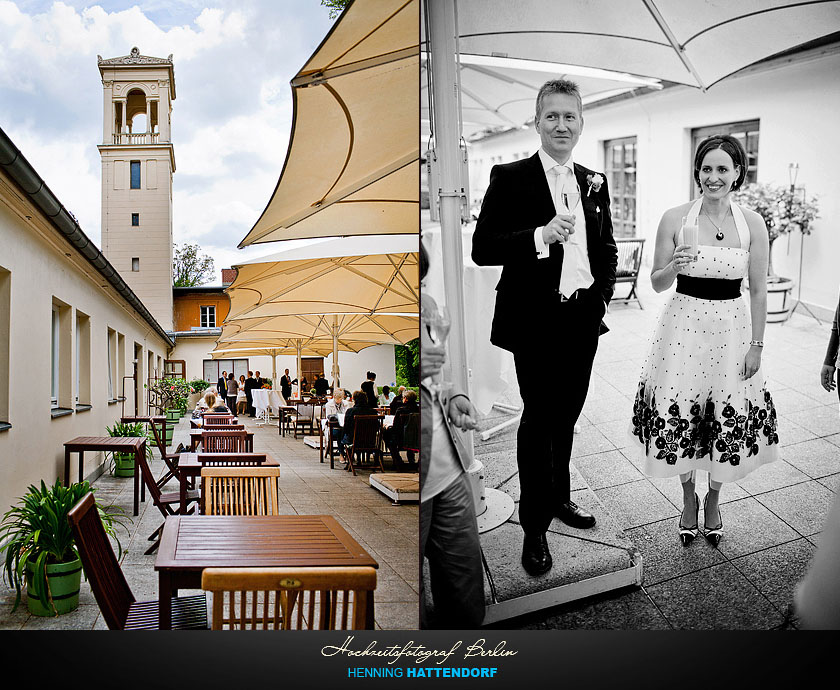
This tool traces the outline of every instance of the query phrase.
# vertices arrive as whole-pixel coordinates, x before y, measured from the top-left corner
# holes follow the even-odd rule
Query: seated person
[[[344,458],[345,456],[345,447],[353,444],[354,426],[354,421],[356,416],[361,415],[376,415],[376,409],[370,404],[368,396],[363,390],[358,390],[353,393],[353,406],[346,411],[344,419],[343,434],[339,440],[339,451]],[[349,470],[349,462],[345,468]]]
[[[205,401],[208,403],[209,407],[207,411],[222,413],[230,412],[229,411],[228,407],[219,399],[209,394],[205,397]]]
[[[406,469],[399,452],[404,440],[403,435],[405,427],[409,414],[419,412],[416,392],[412,390],[407,390],[404,395],[405,403],[397,409],[392,426],[384,430],[384,440],[390,452],[396,471],[400,472],[405,471],[416,472],[415,453],[411,450],[407,451],[408,468]]]
[[[389,414],[395,415],[400,406],[404,405],[404,395],[406,391],[406,386],[400,386],[395,396],[391,402],[389,406]]]
[[[384,385],[382,389],[382,393],[379,397],[379,406],[384,407],[389,407],[391,403],[396,397],[388,385]]]
[[[199,399],[196,405],[195,411],[204,411],[210,409],[215,403],[215,393],[208,389],[205,393],[204,397]]]
[[[344,414],[352,406],[349,402],[345,400],[345,395],[343,390],[339,389],[335,391],[333,398],[328,401],[325,405],[324,411],[326,416],[328,417],[335,414]]]

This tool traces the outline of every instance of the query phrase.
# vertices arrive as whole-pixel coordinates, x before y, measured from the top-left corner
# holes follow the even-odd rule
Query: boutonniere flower
[[[588,188],[587,197],[590,195],[591,191],[599,192],[602,185],[604,181],[604,179],[601,175],[597,173],[593,175],[587,175],[586,180],[588,184]]]

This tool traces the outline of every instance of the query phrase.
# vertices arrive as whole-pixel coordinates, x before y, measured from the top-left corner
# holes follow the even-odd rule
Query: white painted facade
[[[63,443],[77,436],[101,436],[123,414],[134,415],[135,392],[131,378],[125,380],[125,405],[120,400],[122,377],[133,375],[133,360],[137,352],[141,415],[145,412],[146,397],[141,382],[166,358],[169,344],[60,233],[20,189],[0,169],[0,421],[12,424],[0,432],[0,510],[4,511],[32,484],[43,479],[50,484],[64,475]],[[58,308],[58,385],[56,409],[51,404],[53,347],[52,307]],[[85,453],[84,477],[96,476],[102,470],[103,454]],[[71,461],[71,480],[77,480],[77,455]]]
[[[832,46],[757,67],[717,84],[706,93],[687,87],[676,87],[585,110],[585,127],[573,158],[590,168],[604,170],[604,141],[626,137],[637,137],[637,235],[646,238],[645,263],[650,264],[657,225],[664,211],[688,200],[693,160],[691,129],[754,119],[760,120],[757,182],[788,186],[788,164],[799,163],[798,187],[803,187],[808,197],[818,196],[820,214],[804,244],[801,299],[827,317],[836,308],[840,278],[836,258],[840,253],[840,233],[835,232],[834,219],[840,216],[840,170],[837,165],[840,142],[837,114],[840,110],[840,47]],[[471,199],[474,204],[483,198],[492,165],[532,155],[539,147],[539,137],[533,127],[493,136],[469,146]],[[797,231],[774,242],[773,263],[775,273],[798,280],[801,236]]]

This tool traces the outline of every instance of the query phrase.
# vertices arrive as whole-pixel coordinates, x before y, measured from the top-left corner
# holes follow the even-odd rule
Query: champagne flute
[[[445,346],[451,326],[451,320],[448,308],[445,306],[441,306],[436,309],[432,309],[428,307],[424,307],[421,313],[422,319],[428,330],[429,335],[432,341],[437,345]],[[430,388],[439,393],[450,389],[452,384],[443,380],[443,374],[441,371],[440,376],[440,380],[432,384]]]
[[[574,216],[574,211],[580,202],[581,196],[580,190],[575,187],[567,191],[564,187],[561,193],[561,199],[563,204],[570,215]],[[568,244],[576,244],[573,233],[569,239]]]

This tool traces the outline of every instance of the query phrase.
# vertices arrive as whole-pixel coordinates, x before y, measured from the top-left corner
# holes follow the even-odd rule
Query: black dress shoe
[[[596,520],[594,516],[581,508],[571,501],[559,505],[555,514],[561,521],[570,526],[580,529],[586,529],[594,527]]]
[[[529,574],[533,576],[537,576],[545,573],[552,568],[552,558],[549,551],[545,533],[537,535],[525,535],[523,544],[522,565]]]

